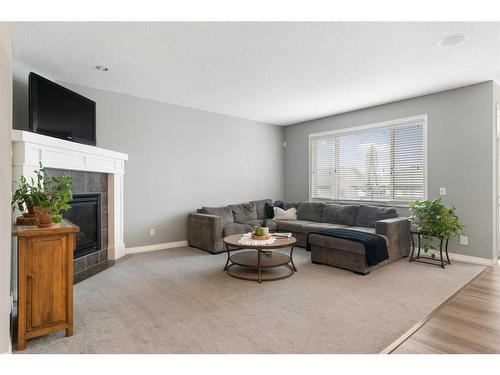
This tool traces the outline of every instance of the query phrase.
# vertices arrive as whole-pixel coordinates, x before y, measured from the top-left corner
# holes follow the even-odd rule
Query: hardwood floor
[[[490,267],[475,280],[450,300],[428,321],[417,331],[391,353],[395,354],[431,354],[448,353],[452,354],[459,353],[500,353],[500,266]]]

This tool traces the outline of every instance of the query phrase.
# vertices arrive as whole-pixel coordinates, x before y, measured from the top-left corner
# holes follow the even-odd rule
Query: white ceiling
[[[343,23],[279,22],[261,23],[177,23],[173,22],[147,23],[17,23],[14,27],[14,57],[59,80],[262,122],[284,125],[493,79],[500,80],[500,23]],[[469,36],[463,44],[438,48],[437,41],[446,35],[460,32]],[[94,69],[94,65],[106,65],[111,71],[104,73]]]

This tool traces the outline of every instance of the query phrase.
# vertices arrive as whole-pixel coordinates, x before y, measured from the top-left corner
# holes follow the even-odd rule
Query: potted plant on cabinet
[[[448,243],[449,239],[460,235],[464,227],[455,212],[455,206],[448,207],[444,205],[441,198],[431,200],[416,200],[410,207],[410,220],[416,227],[417,231],[422,235],[424,242],[422,249],[427,253],[430,250],[435,250],[432,244],[432,236],[446,240],[446,248]],[[434,253],[430,255],[434,258]]]
[[[62,217],[61,212],[69,209],[72,207],[68,204],[72,199],[72,177],[66,174],[62,176],[56,177],[52,177],[49,184],[50,188],[49,193],[50,198],[50,203],[49,205],[53,223],[59,223],[62,221]]]
[[[62,221],[61,212],[70,208],[69,202],[72,200],[72,180],[71,176],[65,174],[59,177],[53,177],[49,178],[44,168],[40,165],[40,169],[35,171],[36,181],[32,179],[31,184],[27,184],[25,177],[21,177],[20,189],[14,193],[13,204],[17,203],[20,209],[19,202],[20,198],[16,199],[16,194],[21,197],[25,191],[28,191],[27,195],[35,213],[39,221],[38,227],[50,227]],[[23,180],[27,186],[23,187]]]
[[[33,192],[32,188],[34,184],[32,179],[30,185],[24,176],[21,176],[20,181],[18,184],[18,187],[13,194],[11,205],[13,206],[13,211],[16,206],[25,218],[35,218],[36,216],[34,209],[35,204]],[[23,212],[26,210],[28,212]]]
[[[49,227],[62,221],[61,211],[67,210],[72,207],[68,204],[72,199],[72,177],[66,174],[59,177],[54,177],[48,178],[45,170],[40,163],[40,169],[34,172],[37,177],[36,188],[34,188],[35,196],[34,202],[36,203],[35,210],[39,219],[39,227]]]

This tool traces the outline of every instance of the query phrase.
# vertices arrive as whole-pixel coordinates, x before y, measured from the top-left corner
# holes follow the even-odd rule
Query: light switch
[[[441,196],[445,196],[446,194],[446,188],[444,187],[440,187],[439,193]]]

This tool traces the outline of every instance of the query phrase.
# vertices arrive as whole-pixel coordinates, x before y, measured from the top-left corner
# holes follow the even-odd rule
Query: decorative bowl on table
[[[255,240],[267,240],[272,238],[272,236],[268,234],[266,235],[260,235],[262,236],[257,235],[254,233],[252,233],[251,236],[252,239]]]

